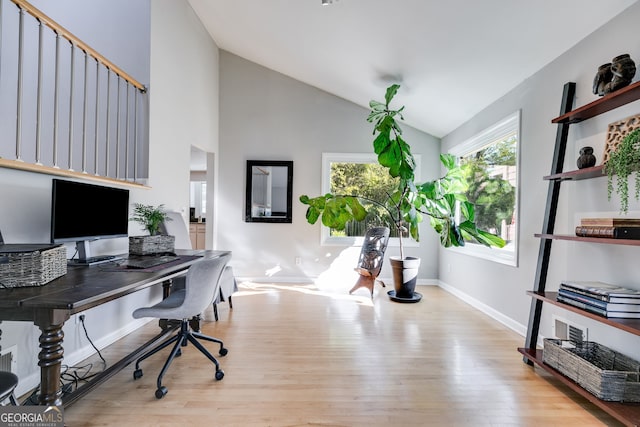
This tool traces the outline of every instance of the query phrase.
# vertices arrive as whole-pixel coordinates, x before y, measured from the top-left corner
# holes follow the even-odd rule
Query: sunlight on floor
[[[327,297],[336,300],[350,300],[360,304],[373,307],[373,301],[369,296],[349,294],[348,290],[342,289],[324,287],[313,284],[261,283],[247,281],[240,283],[238,292],[234,293],[233,298],[271,292],[297,292],[320,297]]]

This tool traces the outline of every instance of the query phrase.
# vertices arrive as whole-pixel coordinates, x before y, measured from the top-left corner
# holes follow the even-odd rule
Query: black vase
[[[585,146],[579,150],[580,155],[577,160],[577,165],[578,169],[588,168],[594,166],[596,162],[596,158],[593,154],[593,147]]]

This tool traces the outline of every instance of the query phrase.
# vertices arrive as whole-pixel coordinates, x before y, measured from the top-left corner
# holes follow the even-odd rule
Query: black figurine
[[[604,90],[605,94],[610,93],[627,86],[630,84],[636,72],[636,67],[635,63],[627,53],[613,58],[611,65],[611,69],[613,76],[611,82],[605,85]]]
[[[577,160],[577,165],[578,169],[581,169],[595,166],[596,161],[596,157],[593,153],[593,148],[589,146],[585,146],[579,150],[580,155]]]

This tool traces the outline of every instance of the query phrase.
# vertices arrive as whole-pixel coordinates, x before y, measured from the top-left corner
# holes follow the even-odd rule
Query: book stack
[[[576,226],[575,235],[583,237],[596,237],[620,239],[640,239],[640,218],[582,218],[580,225]]]
[[[589,312],[609,318],[640,318],[640,291],[621,287],[597,281],[565,281],[561,283],[557,298],[558,301],[577,307]]]

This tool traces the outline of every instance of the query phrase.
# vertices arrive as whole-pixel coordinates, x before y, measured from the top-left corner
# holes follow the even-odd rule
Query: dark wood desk
[[[31,321],[41,329],[39,340],[40,350],[38,357],[41,374],[39,403],[43,405],[69,405],[128,364],[149,345],[166,335],[169,331],[163,331],[156,337],[105,371],[70,395],[63,398],[60,383],[60,375],[64,352],[62,327],[72,314],[78,313],[157,284],[164,284],[166,294],[171,278],[184,274],[185,270],[200,258],[190,258],[170,263],[153,271],[116,271],[105,264],[89,267],[69,267],[67,274],[41,287],[0,289],[0,320],[15,321]],[[197,255],[207,258],[214,258],[230,253],[226,251],[180,250],[175,252],[179,255]]]

